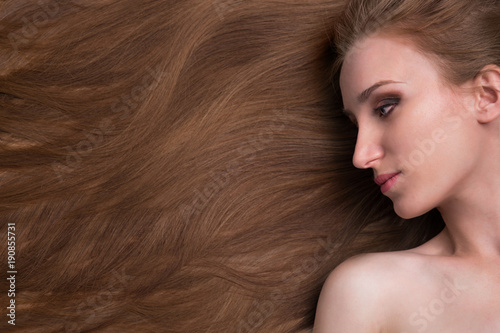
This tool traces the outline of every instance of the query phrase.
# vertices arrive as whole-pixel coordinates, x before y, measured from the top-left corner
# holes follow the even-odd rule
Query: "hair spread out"
[[[423,243],[442,229],[443,223],[436,210],[409,221],[395,215],[390,200],[381,194],[370,170],[356,170],[351,163],[357,131],[341,113],[341,101],[332,88],[330,77],[335,59],[340,59],[376,11],[387,14],[388,25],[400,18],[417,17],[416,22],[432,30],[421,39],[436,35],[429,1],[420,9],[415,1],[353,1],[344,13],[344,1],[254,0],[161,0],[77,0],[6,0],[0,6],[0,239],[7,240],[7,224],[15,224],[16,328],[26,332],[305,332],[311,329],[319,291],[328,273],[344,259],[357,253],[406,249]],[[488,18],[475,30],[496,35],[497,43],[491,47],[488,37],[475,41],[473,55],[457,52],[449,59],[459,78],[467,78],[484,62],[492,62],[483,49],[493,47],[498,61],[498,13],[481,12],[481,6],[467,19],[463,18],[462,7],[475,8],[470,1],[432,1],[436,8],[457,8],[446,13],[446,30],[458,21],[467,23],[463,31]],[[5,310],[9,300],[2,281],[0,331],[15,328],[6,321]],[[1,261],[7,263],[7,243],[0,247]],[[440,39],[430,39],[444,54],[448,54]],[[450,43],[449,48],[471,47],[467,38],[461,45]],[[441,37],[457,42],[455,35],[444,32]],[[10,276],[2,269],[1,281]]]

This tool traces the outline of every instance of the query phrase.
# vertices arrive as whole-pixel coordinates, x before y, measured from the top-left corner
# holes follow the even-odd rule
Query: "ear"
[[[500,67],[496,65],[491,64],[484,67],[478,75],[474,78],[474,83],[477,88],[475,95],[475,106],[477,120],[481,123],[488,123],[500,116]]]

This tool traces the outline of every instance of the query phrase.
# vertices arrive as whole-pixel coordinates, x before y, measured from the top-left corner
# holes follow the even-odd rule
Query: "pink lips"
[[[400,173],[401,172],[396,172],[398,173],[384,174],[379,176],[374,179],[377,184],[381,186],[381,190],[383,194],[384,193],[386,192],[395,184]]]

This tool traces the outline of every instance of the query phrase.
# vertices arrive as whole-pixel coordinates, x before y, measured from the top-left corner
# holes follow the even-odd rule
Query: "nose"
[[[381,144],[381,131],[374,127],[363,127],[359,126],[357,139],[354,152],[353,159],[353,164],[356,168],[363,169],[370,168],[374,168],[374,165],[384,156],[384,152],[383,148]]]

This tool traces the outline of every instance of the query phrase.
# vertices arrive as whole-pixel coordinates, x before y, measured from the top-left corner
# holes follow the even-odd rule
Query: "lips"
[[[401,172],[395,172],[397,173],[384,174],[380,175],[374,179],[375,183],[376,183],[380,186],[381,186],[390,179],[399,174]]]

